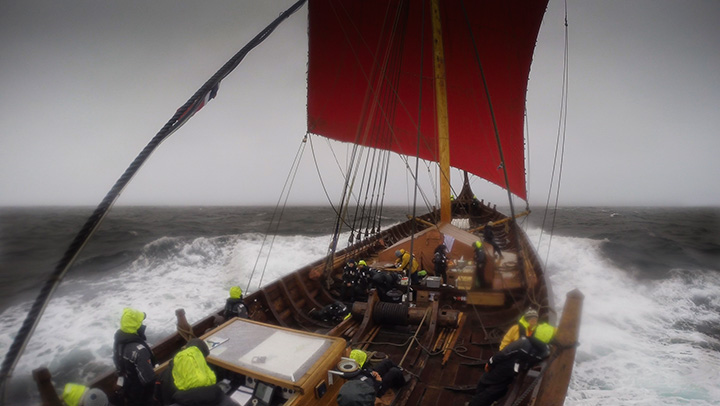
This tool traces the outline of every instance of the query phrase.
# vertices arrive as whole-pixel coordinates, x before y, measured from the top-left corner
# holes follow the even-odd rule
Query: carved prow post
[[[192,327],[189,323],[186,318],[184,309],[178,309],[175,311],[177,320],[177,333],[187,341],[191,339],[196,338],[193,331]]]
[[[48,369],[44,367],[32,370],[33,377],[39,390],[42,402],[42,406],[61,406],[63,405],[52,383],[51,375]]]
[[[555,339],[558,355],[550,364],[542,379],[538,395],[533,405],[552,406],[560,406],[564,404],[573,367],[579,335],[582,308],[584,296],[579,290],[575,289],[567,294],[562,316]]]

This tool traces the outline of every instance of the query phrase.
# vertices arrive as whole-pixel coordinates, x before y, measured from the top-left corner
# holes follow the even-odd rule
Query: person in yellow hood
[[[499,347],[500,352],[509,344],[517,340],[521,337],[525,336],[527,337],[532,336],[538,323],[538,315],[537,311],[533,309],[529,309],[519,320],[518,322],[509,329],[503,338]]]
[[[156,379],[154,367],[157,363],[151,349],[146,341],[144,320],[146,314],[131,308],[124,308],[120,323],[120,329],[116,331],[114,339],[113,360],[122,382],[122,392],[127,405],[146,405],[151,403]]]
[[[195,338],[190,340],[184,348],[176,354],[161,377],[161,400],[164,405],[194,406],[198,405],[207,406],[228,406],[237,404],[228,397],[216,383],[216,375],[206,362],[206,358],[209,354],[208,346],[203,340]]]
[[[239,286],[234,286],[230,288],[229,297],[226,301],[224,312],[223,314],[226,320],[228,320],[234,317],[248,318],[248,312],[247,308],[244,303],[243,297],[242,290]]]
[[[405,380],[401,368],[388,358],[381,361],[378,365],[370,366],[368,362],[368,354],[359,349],[354,349],[349,353],[349,358],[353,359],[357,364],[359,369],[353,372],[344,373],[343,377],[349,381],[354,380],[359,380],[373,387],[376,397],[381,397],[390,389],[395,391],[405,384]],[[349,405],[355,404],[347,401],[347,397],[343,400],[341,395],[338,399],[340,405],[346,404]]]
[[[72,383],[69,383],[65,385],[62,396],[63,404],[66,406],[108,406],[109,403],[106,394],[99,389],[95,388],[88,388],[84,385]]]

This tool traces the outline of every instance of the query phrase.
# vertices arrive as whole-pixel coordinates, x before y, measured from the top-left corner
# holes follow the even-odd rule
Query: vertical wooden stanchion
[[[576,354],[576,347],[578,340],[584,294],[576,289],[567,294],[566,300],[561,319],[554,342],[557,346],[558,355],[548,367],[543,376],[541,386],[533,405],[552,406],[560,406],[564,404]]]

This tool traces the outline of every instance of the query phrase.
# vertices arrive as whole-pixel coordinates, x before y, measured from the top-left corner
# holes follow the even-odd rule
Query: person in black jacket
[[[475,394],[469,403],[469,406],[490,406],[495,401],[502,398],[507,392],[510,385],[521,370],[527,370],[547,357],[550,351],[548,345],[556,330],[546,322],[538,326],[533,336],[529,337],[523,337],[506,346],[503,350],[491,357],[485,367],[485,372],[481,377],[477,385]]]
[[[136,405],[141,406],[151,405],[156,377],[154,367],[157,362],[146,340],[145,331],[146,326],[142,324],[145,318],[145,313],[129,308],[124,308],[121,320],[121,328],[117,330],[114,337],[113,360],[119,376],[122,378],[122,394],[128,406]]]
[[[476,278],[479,287],[483,287],[485,284],[485,269],[487,260],[485,252],[483,245],[481,241],[476,241],[473,245],[474,251],[474,255]]]
[[[342,283],[342,292],[341,292],[343,300],[347,301],[354,302],[359,295],[359,283],[360,275],[354,259],[347,260],[346,266],[343,268]]]
[[[372,385],[375,391],[376,397],[381,397],[390,389],[397,390],[405,384],[405,380],[401,368],[388,358],[384,359],[377,365],[370,368],[367,363],[367,353],[359,349],[351,350],[349,357],[356,361],[359,368],[356,372],[345,373],[345,378],[351,380],[359,380]]]
[[[229,292],[230,296],[226,301],[223,315],[226,320],[228,320],[234,317],[238,317],[248,319],[248,311],[244,303],[242,295],[242,289],[238,286],[231,287]]]
[[[483,230],[483,239],[492,246],[494,250],[496,255],[497,255],[501,258],[503,258],[502,252],[499,246],[495,240],[494,233],[492,228],[495,224],[491,221],[486,224]]]
[[[442,278],[443,284],[447,284],[447,273],[446,275],[448,258],[447,257],[447,248],[445,244],[440,244],[435,249],[432,261],[434,265],[434,272],[436,276],[441,276]]]

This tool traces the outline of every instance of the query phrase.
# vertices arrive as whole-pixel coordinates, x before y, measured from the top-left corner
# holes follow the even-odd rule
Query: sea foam
[[[712,405],[720,398],[720,358],[718,338],[705,332],[702,326],[720,326],[720,277],[717,272],[698,270],[678,270],[668,279],[640,283],[601,254],[604,241],[580,238],[555,236],[552,240],[547,270],[558,312],[562,310],[566,293],[578,287],[585,296],[577,357],[566,405]],[[189,240],[178,238],[161,238],[147,245],[130,265],[92,278],[70,274],[55,294],[17,366],[7,395],[12,404],[37,404],[37,392],[30,376],[32,369],[45,365],[51,369],[58,391],[67,381],[87,382],[102,373],[112,369],[111,346],[123,307],[134,307],[147,313],[148,339],[151,344],[175,330],[175,309],[184,308],[191,323],[222,307],[230,286],[238,285],[249,292],[257,289],[261,279],[265,284],[326,255],[330,237],[279,236],[265,240],[261,235],[251,233]],[[30,306],[26,303],[8,309],[0,315],[0,352],[6,353]],[[537,241],[540,231],[532,228],[528,233],[532,241]],[[537,252],[548,252],[547,234]],[[257,255],[262,250],[265,254],[272,241],[272,255]]]
[[[569,237],[553,236],[551,244],[549,259],[546,271],[554,292],[558,311],[562,309],[567,292],[578,287],[585,296],[579,342],[571,384],[565,405],[600,405],[604,404],[627,405],[716,405],[720,397],[720,354],[717,350],[718,339],[694,328],[701,323],[720,325],[720,316],[717,312],[718,294],[720,290],[720,278],[717,272],[706,270],[677,270],[670,279],[639,282],[628,272],[619,268],[602,255],[601,247],[606,241]],[[538,251],[547,252],[549,239],[545,238]],[[528,235],[536,240],[540,231],[531,230]],[[701,297],[706,300],[693,301],[692,297]]]
[[[279,236],[274,238],[272,254],[267,256],[272,237],[265,240],[262,256],[258,258],[264,239],[257,234],[238,235],[188,240],[164,237],[146,245],[136,260],[123,269],[116,269],[96,279],[69,275],[49,303],[14,372],[8,393],[13,404],[37,404],[37,391],[30,376],[33,369],[44,366],[49,368],[59,389],[68,381],[86,382],[113,368],[111,359],[113,336],[119,325],[119,320],[123,307],[132,307],[146,312],[147,339],[151,345],[176,330],[175,310],[184,307],[188,321],[192,323],[223,307],[230,286],[239,285],[247,293],[257,290],[260,283],[267,284],[307,263],[317,260],[327,253],[329,237]],[[0,353],[5,354],[30,307],[30,302],[9,308],[0,315]]]

